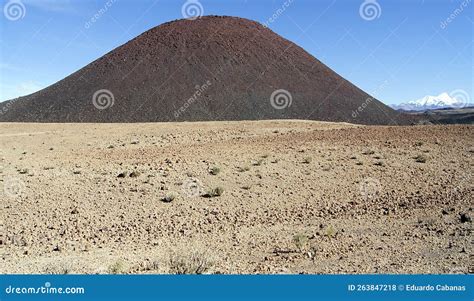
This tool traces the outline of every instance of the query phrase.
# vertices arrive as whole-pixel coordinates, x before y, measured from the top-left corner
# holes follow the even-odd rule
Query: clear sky
[[[418,99],[426,95],[435,95],[459,89],[464,90],[473,101],[473,4],[469,0],[261,0],[199,0],[204,15],[226,15],[244,17],[268,24],[272,30],[299,45],[341,75],[387,104],[393,104]],[[145,31],[167,21],[183,18],[182,8],[186,1],[170,0],[1,0],[3,14],[0,25],[0,102],[31,93],[54,83]],[[374,8],[375,15],[370,14],[370,8]]]

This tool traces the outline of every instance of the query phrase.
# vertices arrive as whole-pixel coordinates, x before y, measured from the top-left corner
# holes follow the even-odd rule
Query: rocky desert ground
[[[474,127],[470,125],[392,127],[386,126],[356,126],[351,124],[282,120],[275,121],[118,124],[34,124],[0,123],[1,273],[345,273],[474,273],[472,236]]]

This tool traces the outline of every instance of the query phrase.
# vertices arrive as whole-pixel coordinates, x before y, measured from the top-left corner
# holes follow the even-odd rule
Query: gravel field
[[[116,124],[34,124],[0,123],[0,179],[1,273],[269,273],[473,273],[473,181],[474,127],[470,125],[392,127],[386,126],[358,126],[350,124],[287,120],[266,121]]]

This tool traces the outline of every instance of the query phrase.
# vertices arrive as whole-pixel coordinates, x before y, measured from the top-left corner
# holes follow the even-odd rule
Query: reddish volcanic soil
[[[240,18],[208,16],[195,20],[179,20],[163,24],[144,33],[60,81],[34,94],[0,104],[0,121],[59,122],[136,122],[293,119],[349,122],[363,124],[407,124],[416,118],[404,116],[376,100],[337,74],[300,47],[280,36],[256,22]],[[277,99],[272,107],[272,92],[283,89],[289,92],[286,99]],[[110,91],[109,99],[101,98],[94,104],[94,93],[104,89]]]

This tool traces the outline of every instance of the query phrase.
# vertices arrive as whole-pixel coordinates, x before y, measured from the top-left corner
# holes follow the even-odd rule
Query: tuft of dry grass
[[[222,187],[218,186],[208,191],[205,195],[205,197],[216,197],[220,196],[224,193],[224,189]]]
[[[171,256],[169,263],[169,272],[172,274],[203,274],[209,271],[213,265],[213,261],[210,257],[206,252],[198,251],[192,251],[191,253],[185,254],[175,254]]]
[[[126,264],[123,260],[119,259],[111,264],[108,268],[107,271],[109,274],[123,274],[128,273],[128,268]]]
[[[422,154],[418,155],[415,157],[414,156],[415,162],[420,163],[426,163],[427,159],[427,157],[425,155]]]
[[[293,242],[299,251],[302,252],[307,247],[309,240],[308,236],[300,233],[301,234],[296,234],[293,238]]]
[[[219,174],[221,170],[220,169],[219,167],[215,166],[213,167],[209,170],[210,174],[215,175]]]
[[[337,232],[333,226],[331,224],[326,230],[326,231],[325,235],[330,238],[336,237],[335,236]]]
[[[43,270],[43,274],[71,274],[72,270],[72,265],[69,263],[61,262],[57,262],[59,263],[52,263],[46,266]]]

